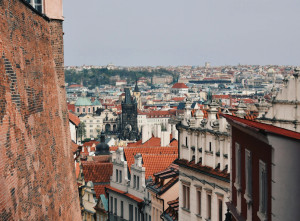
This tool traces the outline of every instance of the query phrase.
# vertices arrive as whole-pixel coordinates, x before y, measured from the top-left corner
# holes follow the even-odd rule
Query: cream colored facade
[[[199,177],[199,173],[193,171],[185,168],[180,168],[179,181],[180,179],[179,196],[179,220],[200,221],[205,221],[209,220],[214,221],[224,221],[227,208],[225,203],[228,202],[229,193],[230,190],[229,183],[224,181],[207,176],[203,175]],[[188,210],[184,208],[183,201],[184,196],[183,191],[183,186],[188,186],[190,189],[190,209]],[[223,214],[222,215],[222,220],[219,219],[219,213]],[[200,201],[199,198],[199,193],[200,191]]]
[[[148,191],[147,193],[145,178],[145,168],[142,164],[142,154],[137,154],[134,158],[134,164],[131,165],[131,180],[128,176],[128,171],[127,162],[124,158],[124,150],[121,146],[114,152],[112,152],[113,174],[111,178],[110,185],[111,187],[123,192],[127,193],[144,201],[143,210],[139,209],[139,203],[132,198],[127,196],[108,189],[109,201],[109,208],[110,220],[114,220],[122,218],[124,220],[132,220],[136,221],[141,220],[151,220],[151,208],[147,202],[149,202]]]
[[[116,132],[118,129],[119,124],[118,121],[118,115],[117,115],[112,111],[107,109],[102,112],[100,116],[94,115],[89,114],[81,117],[82,116],[79,117],[80,121],[85,123],[86,127],[86,134],[85,138],[97,138],[101,132],[101,131]]]
[[[288,79],[284,79],[284,87],[279,92],[275,98],[272,102],[272,105],[266,114],[262,113],[260,118],[258,120],[269,124],[298,132],[300,132],[300,74],[300,70],[296,68],[295,74]],[[257,105],[258,109],[262,112],[265,111],[264,104],[262,103]]]
[[[82,218],[83,221],[95,221],[94,216],[96,212],[94,208],[96,206],[97,202],[96,195],[94,190],[94,186],[92,181],[89,181],[86,185],[86,186],[82,191],[82,203],[83,207]]]
[[[49,18],[53,19],[64,20],[63,13],[63,7],[62,0],[43,0],[44,2],[44,12]]]
[[[165,210],[168,208],[168,202],[173,200],[177,198],[176,195],[178,194],[179,188],[179,182],[178,182],[175,184],[163,194],[159,196],[155,195],[157,194],[155,193],[149,189],[148,190],[149,193],[151,197],[150,199],[151,201],[151,207],[152,221],[161,221],[161,217],[160,217],[164,211]],[[164,181],[166,183],[170,181],[171,179],[171,178]]]
[[[185,160],[188,162],[194,161],[193,165],[198,169],[193,169],[190,167],[186,167],[179,164],[179,220],[203,221],[207,220],[212,221],[221,221],[225,220],[225,214],[227,209],[226,204],[230,195],[230,181],[229,177],[230,167],[230,131],[226,119],[221,117],[217,119],[218,105],[213,101],[209,106],[208,113],[208,117],[204,118],[202,110],[197,110],[193,118],[191,115],[190,101],[187,101],[183,118],[180,125],[176,126],[179,131],[179,160]],[[203,172],[205,167],[210,167],[212,172]],[[223,179],[218,173],[227,174],[227,178]],[[239,114],[243,115],[243,107],[239,108]]]

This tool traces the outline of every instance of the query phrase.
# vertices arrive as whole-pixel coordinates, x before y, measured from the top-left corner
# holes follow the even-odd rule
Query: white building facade
[[[179,133],[179,159],[174,162],[179,165],[179,220],[202,220],[221,221],[225,220],[225,214],[227,209],[226,205],[230,192],[230,132],[226,120],[218,115],[218,105],[213,101],[209,106],[207,118],[205,118],[202,110],[198,109],[192,117],[189,100],[187,101],[183,119],[177,126]]]
[[[110,187],[107,188],[107,191],[109,199],[109,220],[121,220],[140,221],[144,220],[151,221],[151,208],[148,203],[149,203],[149,197],[147,193],[146,185],[145,180],[145,167],[142,166],[142,154],[137,154],[134,158],[134,163],[131,167],[131,178],[128,177],[129,173],[128,172],[127,162],[124,158],[124,151],[122,147],[121,147],[117,149],[117,151],[112,153],[113,170],[113,174],[111,178]]]

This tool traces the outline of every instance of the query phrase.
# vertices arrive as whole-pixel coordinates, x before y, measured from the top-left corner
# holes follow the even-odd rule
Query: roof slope
[[[223,114],[224,117],[230,121],[232,121],[243,126],[257,130],[267,132],[265,133],[270,133],[287,137],[300,140],[300,133],[292,131],[278,127],[271,125],[258,122],[244,119],[237,117],[225,114]]]
[[[143,163],[143,167],[147,168],[146,169],[146,173],[145,175],[146,179],[147,179],[151,176],[153,180],[153,174],[161,171],[167,168],[174,160],[178,158],[178,154],[142,154]]]
[[[188,87],[186,84],[182,83],[176,83],[171,87],[174,88],[181,89],[185,88],[189,88]]]
[[[89,98],[85,97],[79,97],[76,102],[75,105],[76,106],[91,106],[92,104]]]
[[[159,154],[168,155],[177,155],[178,157],[178,148],[176,147],[137,147],[135,148],[124,148],[124,152],[129,170],[130,171],[132,163],[133,165],[134,163],[134,157],[137,153],[144,154],[148,154],[161,155]],[[171,164],[171,162],[166,166],[166,167]],[[146,170],[147,172],[147,168],[146,166]],[[163,169],[165,169],[164,167]],[[146,177],[147,179],[147,176]]]
[[[70,112],[69,113],[69,119],[74,125],[78,126],[80,122],[80,119],[74,114]]]
[[[86,182],[91,181],[94,183],[109,183],[110,181],[110,177],[112,174],[113,168],[113,164],[111,163],[106,163],[99,161],[82,161],[82,164],[84,179]]]

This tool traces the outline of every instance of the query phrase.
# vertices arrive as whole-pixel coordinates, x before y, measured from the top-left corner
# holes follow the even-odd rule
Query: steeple
[[[134,92],[140,92],[138,86],[137,81],[136,79],[135,89],[134,87]]]
[[[125,104],[132,104],[132,99],[129,88],[125,88]]]

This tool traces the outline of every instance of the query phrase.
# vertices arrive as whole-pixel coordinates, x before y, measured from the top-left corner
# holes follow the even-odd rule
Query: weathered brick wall
[[[0,181],[0,220],[81,220],[78,192],[75,177],[74,166],[72,158],[68,119],[65,97],[63,66],[63,41],[62,22],[58,20],[49,21],[34,12],[19,0],[0,0],[0,151],[0,170],[1,174]]]

